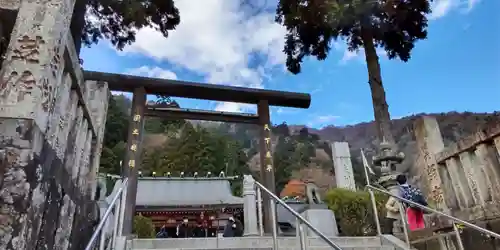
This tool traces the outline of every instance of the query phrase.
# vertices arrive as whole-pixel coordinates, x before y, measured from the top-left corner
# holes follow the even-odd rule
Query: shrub
[[[325,202],[332,211],[334,211],[337,221],[342,230],[342,235],[349,236],[355,236],[376,235],[376,227],[375,220],[370,198],[369,192],[365,191],[352,191],[340,188],[336,188],[328,191],[325,198]],[[385,216],[385,204],[388,198],[387,196],[375,193],[376,202],[379,215],[379,219],[383,219]]]
[[[154,238],[156,233],[155,232],[155,228],[151,219],[147,217],[145,217],[141,215],[136,215],[134,218],[133,233],[139,238]]]

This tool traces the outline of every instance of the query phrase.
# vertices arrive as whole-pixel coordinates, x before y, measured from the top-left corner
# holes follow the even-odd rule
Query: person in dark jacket
[[[235,231],[235,237],[242,237],[244,232],[244,229],[242,221],[236,218],[234,218],[234,222],[236,226]]]
[[[168,234],[165,223],[160,230],[156,235],[156,238],[168,238]]]
[[[206,237],[206,230],[203,226],[201,222],[198,222],[196,226],[193,230],[193,237],[197,238],[201,238]]]
[[[186,217],[184,217],[182,222],[177,226],[176,233],[177,238],[189,238],[191,235],[190,230],[188,224],[188,218]]]
[[[243,227],[241,222],[233,217],[234,216],[231,216],[228,221],[224,229],[223,237],[239,237],[243,236]]]

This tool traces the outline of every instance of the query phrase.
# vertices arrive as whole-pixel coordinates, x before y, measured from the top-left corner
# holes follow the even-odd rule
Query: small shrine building
[[[235,177],[139,177],[138,182],[135,214],[151,218],[157,230],[165,224],[169,232],[174,232],[177,225],[182,222],[183,218],[188,218],[189,222],[189,226],[195,227],[200,222],[209,232],[208,236],[215,236],[218,231],[222,230],[231,214],[243,214],[243,198],[232,195],[230,181],[236,179]]]

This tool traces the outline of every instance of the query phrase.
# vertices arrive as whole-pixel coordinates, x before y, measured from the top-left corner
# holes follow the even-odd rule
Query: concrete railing
[[[491,218],[500,216],[500,191],[500,166],[499,162],[500,152],[500,125],[487,128],[445,147],[436,119],[432,117],[424,117],[415,123],[415,133],[419,154],[416,161],[420,176],[427,182],[425,186],[429,196],[441,210],[450,211],[454,216],[466,220],[471,220]]]

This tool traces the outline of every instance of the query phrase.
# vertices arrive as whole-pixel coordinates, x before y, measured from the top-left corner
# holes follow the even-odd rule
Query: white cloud
[[[175,2],[181,14],[181,22],[177,29],[169,34],[168,39],[164,38],[160,33],[150,28],[145,28],[138,31],[136,42],[124,49],[124,53],[139,53],[158,60],[165,60],[189,70],[205,76],[207,81],[211,83],[253,87],[262,87],[263,78],[268,70],[274,66],[282,65],[285,57],[282,51],[284,43],[285,29],[274,22],[274,13],[269,12],[248,16],[241,8],[239,1],[229,0],[209,0],[199,1],[194,4],[192,0],[179,0]],[[265,59],[254,67],[249,66],[255,60],[254,54],[259,54],[259,59]],[[260,4],[267,4],[266,0]]]
[[[475,6],[477,4],[481,1],[479,0],[435,0],[435,1],[431,3],[431,5],[432,13],[428,16],[429,20],[435,20],[441,18],[445,16],[449,13],[455,10],[458,10],[464,13],[467,13],[472,10]]]
[[[468,0],[468,11],[472,10],[473,7],[481,1],[479,0]]]
[[[322,116],[318,116],[316,120],[321,123],[324,123],[331,122],[341,117],[333,115],[324,115]]]
[[[248,14],[248,9],[244,10],[239,1],[229,0],[209,0],[197,1],[195,5],[192,0],[178,0],[174,2],[181,13],[181,22],[175,30],[169,33],[168,38],[151,28],[145,28],[138,31],[135,43],[125,48],[122,54],[138,53],[155,59],[159,61],[165,61],[193,72],[204,76],[206,81],[210,83],[259,88],[263,88],[263,80],[269,77],[269,72],[276,67],[284,67],[285,56],[283,52],[285,29],[280,25],[274,22],[274,10],[271,6],[270,1],[264,0],[251,2],[253,7],[273,10],[260,13]],[[219,108],[227,110],[240,111],[247,109],[244,105],[234,103],[230,104],[220,103]]]
[[[274,107],[273,106],[272,111],[277,113],[278,114],[292,114],[297,113],[298,110],[293,108]]]
[[[158,32],[150,28],[145,28],[138,31],[136,42],[124,49],[123,53],[138,53],[162,61],[166,61],[205,76],[205,80],[211,83],[262,88],[264,79],[269,77],[269,70],[275,66],[283,67],[285,56],[283,52],[285,29],[274,21],[274,13],[275,1],[261,0],[251,1],[253,7],[261,7],[269,11],[250,16],[248,14],[248,8],[242,8],[240,1],[230,0],[209,0],[199,1],[195,4],[190,0],[177,0],[175,5],[179,8],[181,15],[181,24],[165,38]],[[436,19],[444,16],[454,8],[466,5],[468,10],[472,9],[480,0],[435,0],[432,4],[433,13],[428,18]],[[335,48],[343,52],[341,64],[344,64],[355,59],[364,59],[361,51],[353,52],[346,50],[344,42],[334,44]],[[378,50],[379,55],[386,55],[382,50]],[[256,64],[254,60],[263,60]],[[256,53],[260,57],[255,57]]]
[[[404,115],[397,115],[393,117],[390,118],[392,119],[401,119],[407,117],[416,115],[416,113],[412,112],[410,112]]]
[[[340,61],[340,65],[345,65],[348,61],[356,60],[364,63],[365,61],[364,49],[362,48],[356,51],[349,51],[345,46],[343,50],[343,55]],[[387,55],[385,51],[381,48],[376,48],[376,52],[380,59],[387,58]]]
[[[138,68],[132,69],[130,69],[125,72],[126,74],[142,76],[148,77],[159,78],[175,80],[177,80],[177,76],[174,72],[157,67],[153,67],[143,66]]]
[[[347,62],[355,60],[361,62],[365,63],[364,49],[362,48],[356,51],[349,51],[348,49],[345,41],[339,40],[340,41],[335,41],[333,44],[333,48],[338,51],[341,51],[343,54],[341,59],[339,63],[344,66]],[[379,58],[384,59],[382,58],[387,58],[387,55],[385,51],[381,48],[376,48],[376,52],[379,57]]]
[[[255,105],[239,103],[229,102],[218,102],[215,108],[216,111],[229,112],[251,112],[256,110],[256,109]]]
[[[340,116],[332,115],[320,115],[315,117],[306,125],[309,127],[322,127],[330,125],[336,120],[340,118]]]
[[[431,5],[432,13],[431,13],[428,18],[431,20],[437,19],[442,17],[446,15],[453,7],[453,4],[454,0],[438,0],[431,3]]]
[[[344,48],[344,53],[342,59],[341,58],[341,63],[345,63],[353,59],[361,57],[360,56],[360,51],[350,51],[346,48],[345,50]]]

